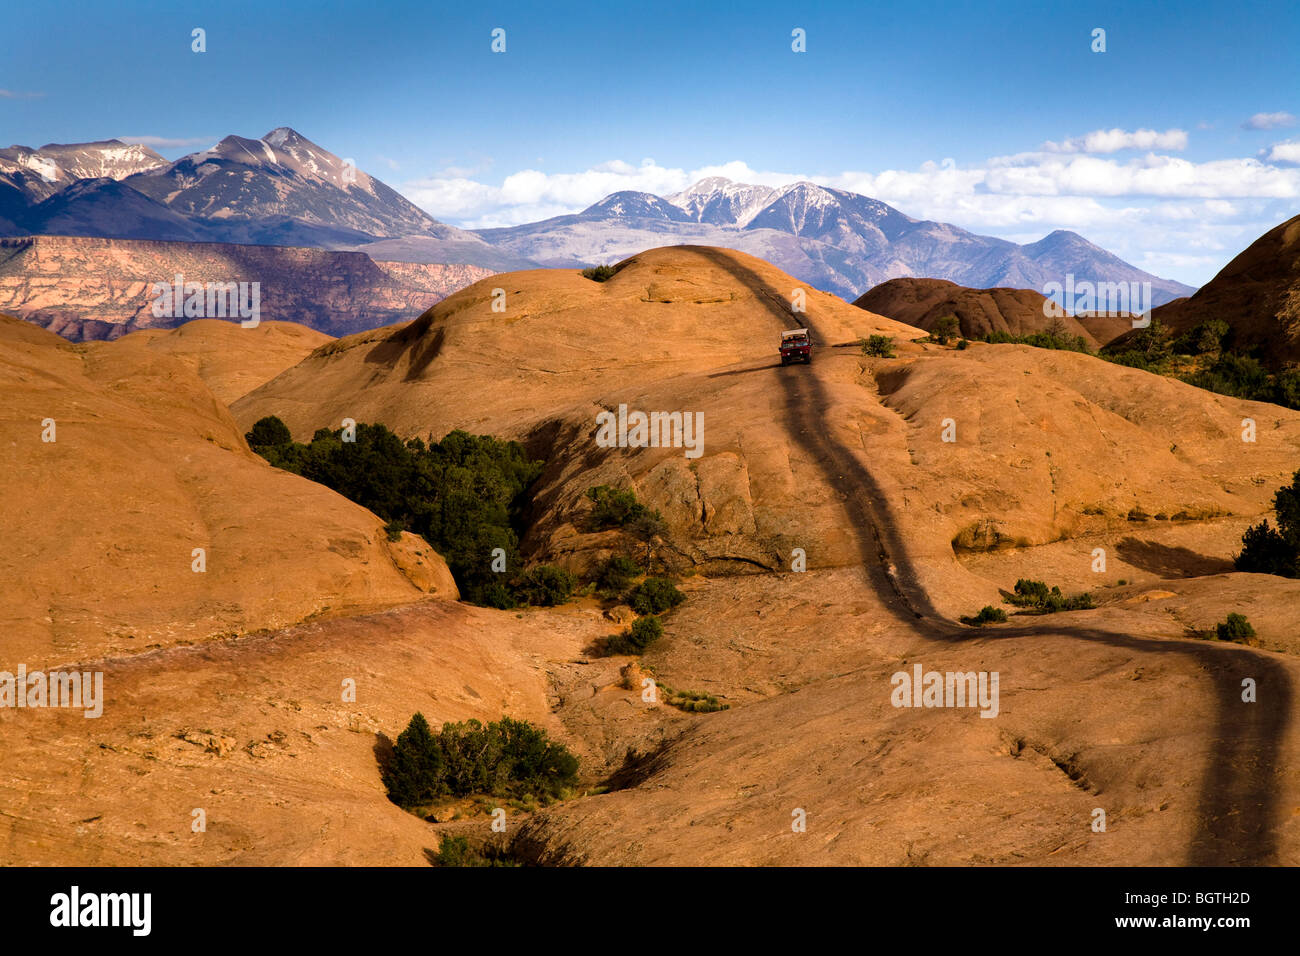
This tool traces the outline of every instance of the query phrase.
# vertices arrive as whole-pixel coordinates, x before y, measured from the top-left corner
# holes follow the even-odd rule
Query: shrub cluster
[[[960,618],[961,623],[971,626],[981,627],[988,623],[1001,623],[1007,620],[1006,612],[1002,609],[987,604],[975,616],[964,616]]]
[[[861,341],[862,352],[869,356],[885,358],[895,358],[893,337],[880,334],[874,334]]]
[[[493,846],[472,847],[465,836],[442,835],[439,848],[434,860],[439,867],[517,867],[522,865],[504,850]]]
[[[1249,528],[1242,537],[1243,549],[1234,561],[1238,571],[1273,574],[1291,578],[1300,577],[1300,470],[1294,473],[1292,483],[1279,489],[1274,495],[1273,504],[1278,527],[1272,527],[1267,519]]]
[[[596,531],[619,529],[627,532],[645,545],[645,567],[650,567],[653,540],[666,531],[666,525],[659,511],[651,509],[637,500],[635,494],[629,490],[618,489],[608,485],[600,485],[589,488],[586,495],[594,504],[588,519],[589,530]]]
[[[544,731],[527,722],[504,717],[483,727],[476,719],[460,723],[445,723],[436,736],[421,713],[416,713],[395,743],[391,759],[381,772],[390,800],[402,807],[420,806],[444,795],[463,796],[474,794],[517,797],[557,798],[577,781],[578,760],[563,745],[551,742]]]
[[[1065,324],[1056,318],[1046,331],[1017,335],[1002,331],[992,331],[983,336],[983,342],[994,344],[1022,344],[1044,349],[1092,353],[1084,337],[1069,334]]]
[[[1013,596],[1007,598],[1008,603],[1021,607],[1033,609],[1043,613],[1089,609],[1096,607],[1092,597],[1087,593],[1066,597],[1057,586],[1048,587],[1043,581],[1020,579],[1015,584]]]
[[[1212,392],[1249,400],[1270,402],[1292,408],[1300,408],[1300,369],[1287,369],[1274,374],[1269,372],[1261,355],[1244,353],[1233,349],[1233,333],[1228,323],[1219,319],[1206,319],[1177,337],[1156,318],[1147,326],[1102,349],[1100,356],[1112,362],[1160,374],[1174,374],[1183,381]]]
[[[553,606],[564,603],[572,594],[577,584],[576,576],[566,570],[549,565],[540,565],[525,572],[511,584],[514,598],[521,603],[536,606]]]
[[[613,266],[603,264],[593,267],[587,268],[582,270],[582,276],[597,282],[603,282],[615,275],[617,270]]]
[[[1256,637],[1256,632],[1245,616],[1235,613],[1229,613],[1225,621],[1216,624],[1216,635],[1219,641],[1232,641],[1242,643],[1247,643]]]
[[[634,579],[642,573],[642,568],[626,556],[616,555],[606,560],[595,573],[594,582],[597,593],[603,597],[613,599],[621,597],[631,585]]]
[[[251,448],[274,465],[320,483],[369,509],[386,522],[388,538],[396,540],[404,529],[421,535],[446,559],[464,600],[497,607],[512,607],[518,600],[503,575],[491,571],[492,550],[500,548],[505,552],[507,569],[518,566],[518,541],[523,530],[528,490],[542,470],[542,462],[529,460],[521,445],[454,430],[441,441],[427,445],[419,438],[403,441],[382,425],[357,424],[354,442],[343,442],[343,430],[319,429],[307,445],[293,442],[285,425],[274,416],[259,420],[246,436]]]
[[[716,712],[729,709],[730,705],[720,702],[715,696],[703,692],[683,691],[676,691],[661,685],[665,703],[676,708],[687,712],[700,713]]]
[[[647,647],[663,635],[663,625],[657,617],[650,616],[636,619],[628,629],[619,634],[607,638],[604,649],[607,654],[624,654],[641,655]]]
[[[929,334],[930,339],[938,344],[945,345],[952,339],[959,337],[960,333],[960,323],[955,315],[944,315],[937,320],[934,327]]]
[[[655,615],[679,606],[685,599],[685,595],[669,580],[661,577],[650,577],[632,589],[628,597],[628,602],[635,612],[641,615]]]

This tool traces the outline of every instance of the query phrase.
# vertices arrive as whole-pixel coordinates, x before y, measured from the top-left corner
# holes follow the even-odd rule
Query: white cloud
[[[1242,128],[1253,130],[1270,130],[1280,128],[1295,126],[1297,121],[1295,116],[1288,112],[1274,112],[1272,113],[1257,113],[1241,124]]]
[[[1269,162],[1277,162],[1295,164],[1300,164],[1300,141],[1284,141],[1275,144],[1268,150],[1265,159]]]
[[[42,92],[28,92],[14,91],[6,89],[0,89],[0,98],[9,99],[26,99],[43,97],[46,94]]]
[[[1151,129],[1140,129],[1130,132],[1116,128],[1090,132],[1080,137],[1071,137],[1059,143],[1049,141],[1043,144],[1043,151],[1058,153],[1074,153],[1107,154],[1125,150],[1137,149],[1182,150],[1187,147],[1188,137],[1185,131],[1178,129],[1169,129],[1162,133]]]
[[[611,193],[621,191],[640,191],[662,196],[676,192],[707,176],[722,176],[743,182],[783,185],[803,177],[796,175],[752,170],[746,163],[737,161],[690,170],[661,166],[648,157],[636,166],[622,160],[612,160],[574,173],[548,173],[529,168],[508,175],[499,186],[488,186],[465,176],[438,175],[405,183],[400,187],[404,195],[436,218],[454,221],[469,228],[486,228],[519,224],[579,211]]]

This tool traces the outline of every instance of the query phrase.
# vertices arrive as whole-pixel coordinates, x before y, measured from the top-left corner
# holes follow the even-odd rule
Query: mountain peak
[[[287,126],[275,128],[263,136],[262,140],[277,148],[290,147],[300,144],[316,146],[292,128]]]
[[[699,180],[685,190],[666,197],[668,202],[685,211],[691,219],[698,222],[719,225],[736,225],[743,226],[771,201],[778,191],[770,187],[740,183],[721,176],[712,176]]]
[[[610,194],[583,210],[579,215],[597,218],[643,219],[647,218],[674,221],[689,221],[690,217],[679,207],[667,200],[651,193],[632,190],[626,190]]]

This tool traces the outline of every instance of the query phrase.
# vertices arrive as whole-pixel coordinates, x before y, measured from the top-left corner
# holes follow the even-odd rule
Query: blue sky
[[[1200,285],[1262,231],[1300,211],[1300,73],[1300,3],[842,3],[488,4],[290,2],[278,3],[47,3],[10,7],[0,44],[0,141],[33,145],[114,137],[143,140],[171,159],[233,133],[256,137],[285,124],[381,178],[444,221],[470,226],[510,224],[576,210],[620,187],[668,193],[711,171],[774,185],[802,178],[874,195],[910,214],[1024,242],[1067,227],[1156,273]],[[206,30],[207,53],[191,52],[191,29]],[[506,29],[506,53],[492,53],[490,31]],[[791,51],[791,30],[806,30],[807,53]],[[1090,50],[1097,27],[1106,30],[1106,53]]]

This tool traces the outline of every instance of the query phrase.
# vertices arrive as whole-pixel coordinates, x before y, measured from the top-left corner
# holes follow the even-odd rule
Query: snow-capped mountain
[[[709,177],[699,181],[687,189],[665,197],[671,203],[683,209],[697,222],[719,225],[735,225],[744,226],[776,197],[779,190],[771,187],[737,183],[723,177]]]
[[[396,254],[412,261],[484,265],[496,269],[523,268],[536,265],[494,249],[473,233],[438,222],[381,181],[287,127],[279,127],[256,140],[230,135],[214,145],[170,163],[148,148],[115,141],[0,150],[0,235],[36,234],[228,242],[330,248],[366,248],[377,241],[419,250],[418,255]]]
[[[578,213],[510,228],[480,230],[478,234],[501,251],[549,266],[564,267],[614,261],[655,245],[692,243],[733,247],[764,258],[803,281],[851,299],[882,281],[909,276],[947,279],[969,287],[1007,286],[1040,290],[1069,273],[1096,281],[1150,281],[1156,305],[1190,293],[1190,287],[1143,272],[1072,232],[1058,231],[1028,246],[972,233],[946,223],[914,219],[880,200],[803,181],[776,188],[710,177],[665,198],[634,192],[614,193]]]
[[[1069,273],[1090,281],[1151,281],[1155,305],[1191,293],[1190,287],[1149,275],[1071,232],[1059,231],[1027,246],[973,233],[945,223],[914,219],[885,203],[854,193],[802,181],[776,188],[711,177],[666,197],[635,191],[615,192],[577,213],[513,227],[470,231],[439,223],[387,185],[285,126],[254,139],[230,135],[211,147],[169,163],[149,149],[116,141],[0,150],[0,235],[38,234],[231,242],[360,250],[377,258],[415,262],[477,265],[501,271],[539,266],[572,267],[615,261],[650,247],[691,243],[736,248],[769,260],[800,280],[851,299],[880,282],[899,277],[941,278],[974,288],[1006,286],[1040,290]]]
[[[253,236],[265,234],[268,228],[283,233],[290,223],[305,237],[323,241],[351,241],[425,233],[441,224],[383,183],[286,127],[274,130],[257,140],[230,135],[208,149],[188,155],[162,168],[148,170],[124,180],[127,185],[182,215],[209,225],[239,223],[254,227]]]
[[[47,144],[37,149],[16,145],[0,150],[0,175],[24,174],[28,181],[35,180],[45,184],[46,188],[35,191],[37,201],[78,180],[102,178],[120,180],[134,174],[167,165],[167,161],[153,150],[138,144],[127,144],[115,139],[81,144]]]

